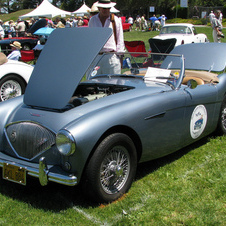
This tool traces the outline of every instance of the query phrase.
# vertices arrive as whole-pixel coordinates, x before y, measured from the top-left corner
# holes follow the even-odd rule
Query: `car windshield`
[[[160,32],[160,34],[192,34],[192,32],[190,28],[186,26],[166,26],[162,28]]]
[[[94,61],[87,71],[85,76],[88,80],[102,76],[106,76],[110,77],[115,76],[121,76],[139,78],[145,81],[153,81],[155,82],[169,84],[176,88],[180,86],[181,82],[180,76],[182,76],[184,65],[183,57],[181,55],[157,53],[137,52],[130,53],[126,52],[127,53],[122,53],[117,56],[114,53],[100,54],[96,57]],[[121,64],[122,66],[118,73],[112,72],[109,66],[105,67],[106,63],[106,59],[114,58],[113,54],[115,55],[115,57],[121,58]],[[177,65],[176,68],[172,68],[172,65]]]

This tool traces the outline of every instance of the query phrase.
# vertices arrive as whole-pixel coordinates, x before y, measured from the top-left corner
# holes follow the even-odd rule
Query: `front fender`
[[[0,71],[0,79],[1,79],[5,76],[9,75],[10,74],[15,74],[21,77],[22,78],[28,83],[29,80],[32,73],[34,67],[30,65],[28,65],[22,62],[16,62],[15,64],[10,63],[6,63],[2,65],[1,64]]]
[[[5,125],[9,123],[9,119],[12,114],[22,105],[23,105],[23,96],[20,96],[13,98],[6,101],[0,102],[0,137],[0,151],[3,147],[4,137],[4,129]]]

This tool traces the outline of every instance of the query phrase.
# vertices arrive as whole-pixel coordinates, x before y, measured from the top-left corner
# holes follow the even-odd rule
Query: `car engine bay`
[[[81,83],[77,88],[73,95],[73,96],[70,101],[69,104],[73,105],[73,107],[76,107],[91,101],[98,99],[114,94],[129,90],[135,88],[133,87],[122,85],[109,84],[105,84],[91,83],[93,84],[87,83]]]

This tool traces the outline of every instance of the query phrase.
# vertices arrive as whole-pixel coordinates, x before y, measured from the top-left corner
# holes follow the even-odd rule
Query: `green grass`
[[[132,41],[141,40],[145,42],[146,50],[148,51],[150,47],[149,44],[148,40],[159,34],[159,31],[152,31],[148,32],[136,31],[134,30],[130,32],[124,32],[124,39],[127,41]],[[206,34],[209,41],[209,42],[213,42],[212,32],[212,28],[209,26],[195,26],[197,33],[202,33]],[[222,43],[226,43],[226,37],[222,38],[221,41]],[[223,28],[223,32],[225,35],[226,36],[226,32],[226,28]]]
[[[51,184],[46,187],[41,187],[37,181],[33,179],[28,180],[27,187],[0,180],[0,224],[3,225],[46,225],[57,224],[70,225],[74,224],[79,225],[155,225],[225,225],[226,217],[226,175],[225,171],[226,167],[226,136],[221,137],[213,137],[205,138],[198,142],[192,145],[166,157],[139,165],[136,178],[129,192],[121,199],[113,203],[106,205],[93,205],[81,195],[79,188],[66,187],[55,184]]]
[[[166,157],[139,165],[136,178],[129,192],[120,199],[113,203],[106,205],[94,205],[82,195],[79,187],[67,187],[52,183],[43,188],[36,179],[28,178],[28,182],[27,186],[22,186],[0,179],[0,225],[113,225],[221,225],[225,225],[226,217],[226,136],[218,137],[210,136],[199,141],[192,145]],[[159,33],[157,32],[137,32],[133,31],[124,33],[126,40],[144,40],[148,50],[148,39]],[[210,27],[197,27],[198,32],[206,33],[210,41],[212,31]]]

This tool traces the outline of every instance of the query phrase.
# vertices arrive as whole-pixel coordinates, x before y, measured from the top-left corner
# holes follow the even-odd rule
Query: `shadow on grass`
[[[28,177],[26,186],[21,185],[10,182],[0,178],[0,193],[10,198],[18,200],[27,203],[35,208],[43,209],[48,211],[57,212],[71,208],[74,206],[79,206],[85,208],[92,207],[96,207],[97,205],[88,200],[82,192],[80,186],[71,187],[60,185],[61,184],[50,183],[46,186],[41,186],[38,179]],[[138,180],[155,171],[167,164],[171,163],[185,155],[192,150],[198,147],[203,145],[208,142],[209,138],[207,137],[193,144],[174,153],[164,157],[144,163],[139,164],[135,180]]]
[[[155,171],[159,169],[159,168],[171,163],[182,157],[191,151],[205,144],[209,141],[210,135],[209,137],[205,137],[198,141],[192,144],[173,153],[164,157],[153,160],[139,164],[137,168],[136,180],[138,180]]]

